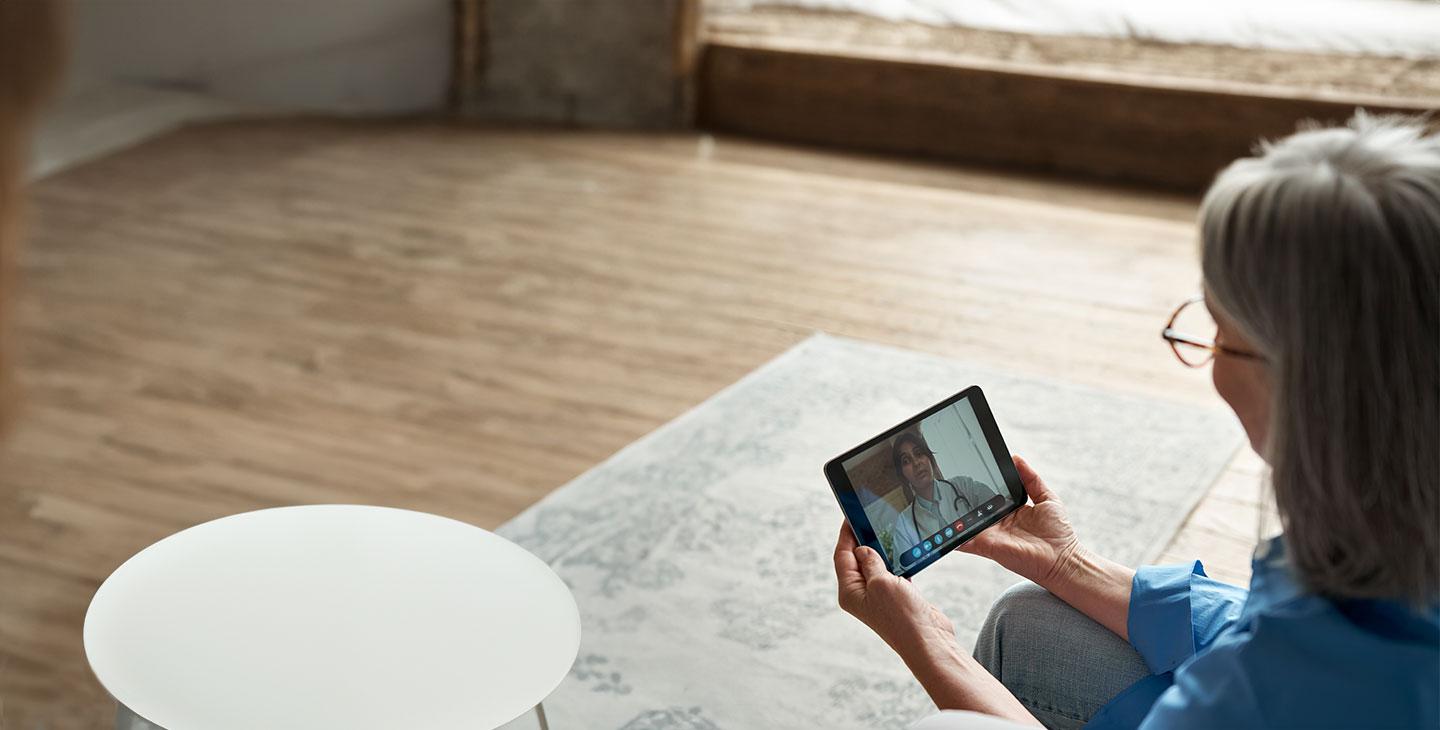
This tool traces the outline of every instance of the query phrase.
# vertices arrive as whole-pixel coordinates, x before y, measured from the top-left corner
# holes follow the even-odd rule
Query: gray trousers
[[[1104,704],[1132,684],[1151,672],[1129,643],[1032,582],[1024,582],[1009,589],[995,602],[978,636],[974,656],[994,676],[998,679],[1049,729],[1078,728],[1084,725]]]

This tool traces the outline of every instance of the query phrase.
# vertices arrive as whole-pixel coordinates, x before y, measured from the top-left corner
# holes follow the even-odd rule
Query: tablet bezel
[[[965,543],[1026,503],[1026,493],[1009,451],[1002,438],[981,388],[977,385],[967,388],[924,410],[876,436],[830,460],[824,466],[824,474],[859,544],[868,546],[880,553],[888,565],[899,564],[898,556],[891,556],[885,553],[843,466],[845,461],[961,401],[967,401],[974,411],[978,423],[1010,493],[1011,504],[984,519],[968,537],[950,544],[913,564],[902,573],[895,573],[901,577],[910,578],[956,548]]]

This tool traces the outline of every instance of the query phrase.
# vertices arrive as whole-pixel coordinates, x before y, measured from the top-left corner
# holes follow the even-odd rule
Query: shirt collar
[[[1281,535],[1259,543],[1252,557],[1252,573],[1249,598],[1245,608],[1247,614],[1273,607],[1303,596],[1307,593],[1294,577]]]
[[[1300,583],[1289,560],[1282,534],[1259,544],[1252,558],[1252,574],[1249,597],[1243,611],[1246,616],[1290,603],[1294,607],[1304,604],[1311,610],[1331,603],[1311,593]],[[1413,622],[1415,629],[1433,634],[1440,623],[1440,604],[1434,604],[1417,613],[1399,601],[1380,599],[1359,602],[1367,605],[1366,611],[1387,615],[1391,621]],[[1304,599],[1316,599],[1312,604]]]
[[[920,505],[932,511],[938,511],[939,507],[939,482],[933,482],[932,492],[936,497],[933,499],[927,499],[915,492],[915,502]]]

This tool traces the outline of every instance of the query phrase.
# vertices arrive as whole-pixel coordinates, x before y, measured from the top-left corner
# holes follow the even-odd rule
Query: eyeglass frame
[[[1214,339],[1205,339],[1179,332],[1173,326],[1186,307],[1199,303],[1203,303],[1205,299],[1203,295],[1197,295],[1180,304],[1172,314],[1160,335],[1170,346],[1177,358],[1187,367],[1200,368],[1212,361],[1219,354],[1225,354],[1233,357],[1264,362],[1265,358],[1258,354],[1230,347],[1220,344]],[[1179,348],[1181,344],[1198,348],[1208,351],[1209,355],[1199,363],[1192,364],[1181,355]]]

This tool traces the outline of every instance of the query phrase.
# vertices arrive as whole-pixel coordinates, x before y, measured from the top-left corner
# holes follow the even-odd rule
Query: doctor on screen
[[[895,547],[902,549],[920,543],[922,539],[938,532],[995,495],[995,491],[981,482],[962,476],[946,479],[942,477],[934,453],[920,434],[913,432],[905,432],[896,437],[892,445],[892,460],[909,505],[897,517],[893,532]]]

